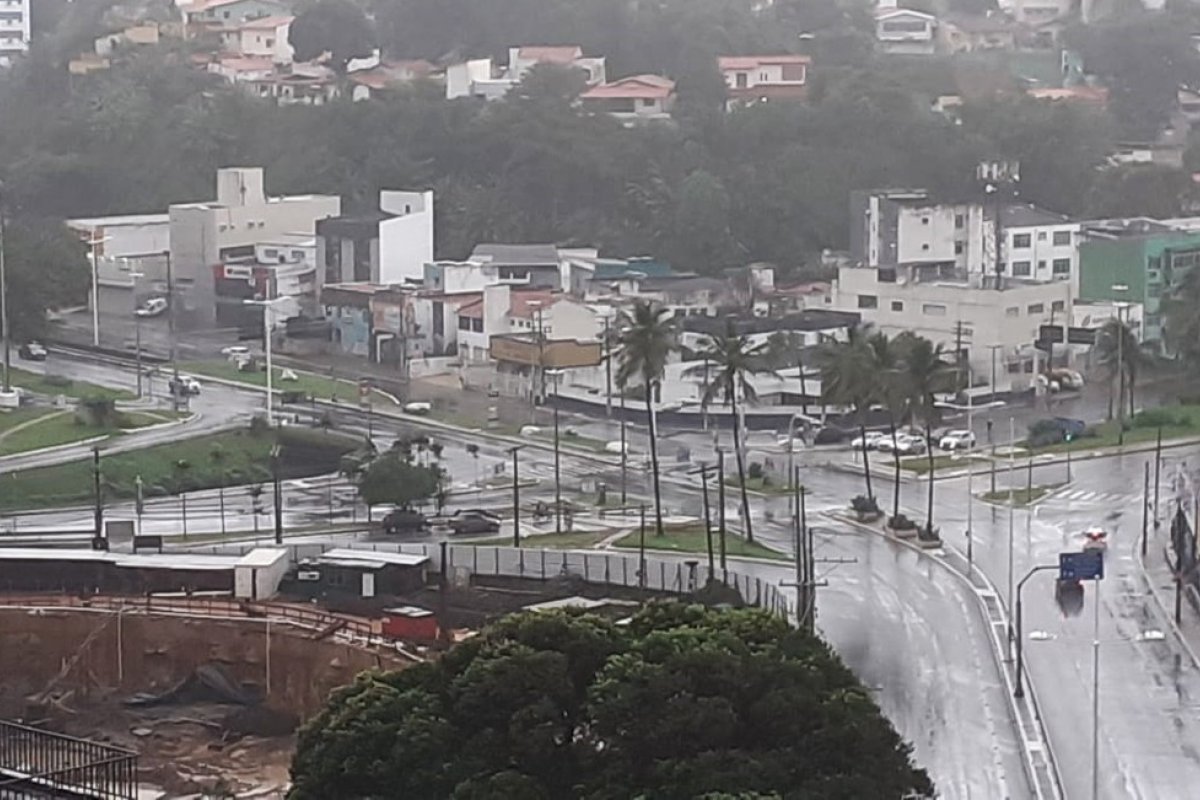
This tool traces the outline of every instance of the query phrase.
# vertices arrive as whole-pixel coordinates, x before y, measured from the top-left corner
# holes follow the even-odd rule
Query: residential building
[[[10,66],[13,60],[27,52],[31,36],[31,0],[0,0],[0,67]]]
[[[122,48],[154,45],[158,43],[160,31],[158,26],[154,24],[143,24],[129,27],[97,38],[94,42],[94,53],[101,58],[108,58],[114,55]],[[0,11],[4,3],[0,0]]]
[[[594,113],[607,113],[629,124],[645,121],[665,120],[670,118],[670,112],[675,100],[675,83],[670,79],[655,75],[644,74],[626,77],[613,82],[597,85],[583,92],[580,98],[583,108]]]
[[[446,70],[446,98],[453,99],[464,97],[476,97],[488,100],[500,99],[534,67],[540,65],[550,65],[581,70],[587,85],[592,86],[605,83],[606,77],[606,59],[602,57],[585,57],[579,45],[527,45],[509,48],[509,61],[507,67],[498,67],[490,58],[474,59],[449,66]]]
[[[1039,281],[1067,281],[1071,286],[1073,298],[1078,295],[1078,251],[1080,224],[1065,216],[1044,210],[1029,204],[1012,204],[1001,207],[1001,226],[1004,239],[1001,255],[1002,273],[1015,278]],[[986,273],[995,269],[994,249],[991,245],[995,230],[984,229],[989,241],[987,248],[989,263],[983,266],[982,272]],[[994,210],[990,208],[986,212],[989,223],[993,218]]]
[[[293,60],[293,49],[289,42],[290,25],[294,18],[288,15],[251,19],[236,26],[227,28],[221,32],[223,47],[226,51],[248,57],[270,59],[273,64],[291,64]]]
[[[811,57],[803,55],[751,55],[747,56],[723,56],[718,59],[718,67],[725,81],[728,99],[727,106],[743,103],[763,102],[771,100],[803,100],[808,94],[808,73]]]
[[[878,50],[885,53],[900,55],[933,55],[937,50],[937,36],[938,20],[934,15],[910,9],[896,8],[879,8],[875,16],[875,33]]]
[[[458,307],[458,355],[467,363],[489,361],[492,337],[513,334],[532,336],[540,340],[596,341],[603,329],[603,317],[597,310],[570,298],[563,293],[544,289],[517,288],[506,284],[495,284],[485,288],[479,301]]]
[[[1047,102],[1056,102],[1078,104],[1082,106],[1089,106],[1102,111],[1107,107],[1108,99],[1108,91],[1106,87],[1089,85],[1076,85],[1065,87],[1037,87],[1026,90],[1026,95],[1036,100]]]
[[[207,30],[221,30],[238,26],[250,20],[261,18],[286,16],[291,12],[287,6],[275,0],[196,0],[180,7],[190,29],[194,32],[201,32]]]
[[[434,206],[432,191],[407,191],[385,190],[380,192],[379,211],[362,215],[339,216],[320,220],[317,224],[317,267],[321,284],[335,284],[361,282],[385,285],[421,282],[426,264],[433,260]]]
[[[943,264],[908,264],[895,267],[842,267],[838,272],[833,308],[861,314],[863,321],[890,335],[912,332],[942,346],[951,359],[959,351],[977,383],[987,382],[997,390],[1023,391],[1033,388],[1039,369],[1040,352],[1035,346],[1041,325],[1070,320],[1071,290],[1067,282],[1040,283],[1010,279],[998,283]]]
[[[1009,51],[1016,49],[1018,27],[1011,21],[998,14],[980,15],[960,15],[946,15],[937,27],[938,46],[943,53],[950,54],[981,52],[998,50]]]
[[[1079,298],[1084,301],[1105,304],[1129,303],[1143,306],[1143,344],[1165,353],[1162,300],[1168,298],[1200,260],[1200,230],[1189,230],[1185,221],[1159,221],[1141,218],[1089,222],[1083,224],[1079,249]]]
[[[828,340],[846,341],[849,329],[861,323],[860,313],[820,309],[803,311],[776,317],[766,317],[739,315],[734,322],[736,334],[745,336],[750,347],[755,347],[766,343],[774,337],[782,335],[787,338],[789,348],[799,353],[800,349],[814,347]],[[680,345],[692,351],[700,350],[716,335],[724,333],[728,323],[727,318],[704,316],[686,316],[680,323]]]
[[[870,266],[936,262],[950,264],[970,272],[978,272],[985,259],[984,207],[978,203],[949,204],[936,202],[927,190],[920,189],[853,190],[850,199],[850,262]]]
[[[1002,0],[999,4],[1000,9],[1009,15],[1016,22],[1022,25],[1036,27],[1064,18],[1071,14],[1074,5],[1072,0]]]
[[[315,257],[315,237],[304,234],[281,234],[271,240],[256,243],[252,258],[240,258],[213,266],[216,325],[223,328],[239,328],[251,334],[262,329],[262,310],[245,302],[251,300],[291,298],[295,312],[318,317]],[[276,314],[276,319],[287,319],[284,315]]]
[[[384,61],[375,66],[349,73],[347,77],[352,86],[351,95],[353,100],[361,101],[376,97],[398,86],[432,76],[435,70],[435,66],[426,60],[409,60]]]
[[[170,249],[176,285],[177,322],[185,328],[208,328],[214,323],[216,292],[214,266],[254,261],[256,244],[280,240],[281,236],[298,234],[313,237],[317,220],[338,216],[342,202],[338,196],[316,195],[269,197],[265,193],[262,168],[238,168],[218,169],[215,201],[174,204],[168,209],[170,220]]]
[[[430,291],[454,293],[483,291],[486,287],[497,284],[556,290],[563,288],[563,267],[557,246],[550,244],[479,244],[465,262],[442,261],[427,263],[424,269],[424,287]]]

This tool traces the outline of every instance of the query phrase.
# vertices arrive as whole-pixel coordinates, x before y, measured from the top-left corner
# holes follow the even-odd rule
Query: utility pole
[[[610,333],[610,317],[606,314],[603,319],[604,333],[604,350],[606,381],[606,393],[605,410],[607,418],[611,419],[612,413],[612,351]]]
[[[1150,480],[1150,465],[1147,461],[1144,465],[1144,479],[1143,502],[1142,524],[1140,553],[1143,559],[1146,557],[1148,546],[1148,531],[1150,498],[1149,494]]]
[[[687,474],[700,474],[702,483],[703,508],[706,539],[706,546],[708,561],[709,581],[713,580],[715,576],[714,551],[712,533],[711,514],[708,485],[709,475],[715,468],[713,465],[703,464],[698,469],[692,470]]]
[[[94,516],[94,536],[98,542],[103,536],[103,502],[101,482],[100,459],[100,451],[98,445],[94,445],[92,449],[93,459]]]
[[[3,391],[6,396],[12,391],[10,376],[11,356],[7,294],[7,281],[5,259],[5,209],[4,186],[0,181],[0,335],[3,339]]]
[[[728,576],[726,556],[726,536],[727,532],[726,517],[724,451],[718,447],[717,451],[718,461],[718,502],[719,506],[718,513],[720,556],[720,564],[723,575],[723,583],[728,583]]]
[[[1160,527],[1159,509],[1159,498],[1160,476],[1162,460],[1162,429],[1160,425],[1157,430],[1155,454],[1154,493],[1154,526],[1156,530]]]
[[[273,488],[273,497],[275,542],[278,546],[283,544],[282,490],[279,466],[280,458],[280,445],[276,444],[272,448],[270,453]],[[257,510],[254,516],[257,522]]]
[[[646,510],[644,502],[640,507],[639,548],[639,563],[638,570],[639,588],[645,591],[646,585],[646,568],[645,545],[646,517]]]
[[[167,278],[169,354],[172,371],[172,407],[175,412],[179,411],[180,392],[181,388],[177,354],[176,331],[176,315],[177,303],[175,294],[173,274],[173,265],[170,249],[163,252],[166,260],[166,272]]]
[[[621,455],[621,505],[623,509],[627,501],[627,451],[628,447],[627,443],[626,422],[626,402],[624,386],[621,387],[620,408],[620,433]]]
[[[519,446],[515,446],[510,449],[512,460],[513,482],[513,546],[518,548],[522,545],[520,543],[519,516],[519,469],[518,456]]]

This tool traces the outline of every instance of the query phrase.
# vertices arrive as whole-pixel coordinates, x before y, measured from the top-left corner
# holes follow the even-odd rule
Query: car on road
[[[160,316],[168,309],[168,302],[166,298],[156,297],[147,300],[135,309],[135,316],[144,318]]]
[[[853,439],[850,444],[853,449],[860,450],[864,447],[864,441],[866,449],[871,450],[878,449],[880,442],[885,438],[890,438],[888,434],[878,431],[869,431],[862,435],[858,436]]]
[[[623,451],[628,454],[629,450],[628,442],[623,443],[619,440],[615,440],[606,442],[604,450],[609,453],[620,455]]]
[[[428,402],[416,401],[407,403],[402,407],[405,413],[417,415],[426,415],[430,413],[432,409],[432,404]]]
[[[20,358],[32,361],[45,361],[47,357],[47,350],[43,345],[37,342],[28,342],[21,345],[18,349],[18,354]]]
[[[201,394],[201,385],[199,381],[193,377],[187,376],[180,376],[177,378],[172,378],[169,383],[169,389],[172,394],[181,397],[193,396]]]
[[[952,429],[943,434],[939,441],[939,445],[940,449],[948,451],[971,449],[976,445],[976,435],[971,431],[963,429]]]
[[[494,513],[480,509],[464,509],[458,511],[450,517],[447,524],[455,534],[469,534],[498,533],[500,529],[500,518]]]
[[[224,346],[220,352],[222,356],[231,361],[235,361],[251,357],[251,352],[249,347],[241,345]]]
[[[381,524],[385,534],[395,534],[421,531],[426,526],[426,517],[418,511],[410,509],[395,509],[384,516]]]
[[[813,438],[813,445],[836,444],[842,442],[847,438],[847,432],[834,426],[825,426],[818,429]]]
[[[922,437],[904,433],[897,433],[894,440],[890,436],[882,438],[877,447],[880,452],[889,453],[894,451],[902,455],[917,455],[926,452],[926,443]]]

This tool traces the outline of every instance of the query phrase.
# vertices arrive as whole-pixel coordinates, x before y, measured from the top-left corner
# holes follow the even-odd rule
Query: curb
[[[1139,540],[1135,540],[1132,547],[1133,557],[1141,577],[1156,605],[1179,643],[1197,668],[1200,668],[1200,658],[1187,640],[1178,624],[1175,622],[1173,614],[1168,608],[1146,567],[1140,552]],[[1166,552],[1164,547],[1164,557]]]
[[[988,630],[988,638],[997,670],[1001,678],[1008,706],[1024,757],[1027,781],[1035,798],[1061,800],[1063,792],[1057,765],[1044,725],[1032,680],[1026,677],[1027,699],[1020,704],[1014,696],[1014,683],[1006,664],[1003,647],[996,629],[998,625],[1005,629],[1005,637],[1010,623],[1007,611],[1000,601],[1000,596],[986,575],[976,568],[973,573],[982,580],[984,587],[976,586],[972,577],[956,568],[936,550],[927,550],[912,542],[888,536],[876,529],[848,517],[826,512],[825,516],[900,545],[934,561],[966,585],[976,599]],[[992,621],[988,599],[994,603],[999,617],[999,622]],[[1036,736],[1029,737],[1024,721],[1027,717]],[[1039,776],[1045,774],[1050,787],[1043,787]],[[943,544],[942,552],[955,552]],[[1026,709],[1028,714],[1022,714],[1022,704]]]

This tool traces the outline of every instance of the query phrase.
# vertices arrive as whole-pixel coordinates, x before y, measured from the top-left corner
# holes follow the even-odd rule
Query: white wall
[[[1078,296],[1078,248],[1080,225],[1076,223],[1021,227],[1007,227],[1002,232],[1005,239],[1003,257],[1007,275],[1018,277],[1017,262],[1029,262],[1030,272],[1026,277],[1041,281],[1062,280],[1068,281],[1072,288],[1072,296]],[[1068,270],[1064,275],[1054,275],[1054,260],[1066,261]],[[1069,235],[1069,244],[1054,245],[1054,233]],[[1029,236],[1030,246],[1026,248],[1016,248],[1016,242],[1021,235]]]
[[[0,11],[10,13],[15,12],[19,15],[13,20],[0,21],[0,33],[4,38],[0,40],[0,66],[6,66],[10,64],[12,58],[27,52],[31,36],[30,19],[30,8],[31,0],[0,0]],[[12,34],[17,34],[11,38]]]
[[[393,218],[382,221],[379,226],[380,270],[379,282],[385,284],[399,283],[406,279],[420,281],[423,277],[424,265],[434,259],[434,199],[432,191],[414,192],[388,190],[380,193],[380,209],[386,213],[397,215]]]
[[[489,81],[492,73],[492,60],[488,59],[476,59],[449,66],[446,70],[446,98],[451,99],[474,96],[476,92],[475,83]]]

